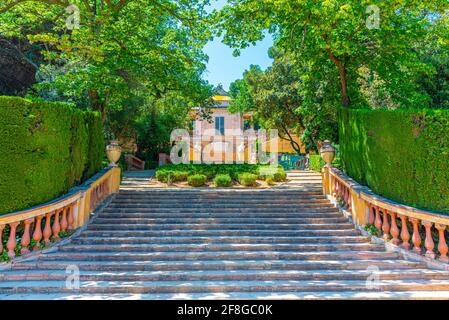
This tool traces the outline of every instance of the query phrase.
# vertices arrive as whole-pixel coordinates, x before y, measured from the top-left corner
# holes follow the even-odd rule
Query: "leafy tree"
[[[41,45],[48,64],[41,67],[39,74],[40,82],[37,87],[37,93],[47,98],[71,100],[83,107],[90,107],[101,112],[105,121],[109,110],[122,108],[123,104],[142,92],[147,96],[161,97],[170,92],[177,92],[196,105],[207,98],[208,89],[206,83],[200,80],[205,68],[206,57],[202,51],[202,47],[210,37],[207,26],[205,7],[208,1],[204,0],[185,1],[163,0],[78,0],[69,2],[65,0],[9,0],[0,5],[0,33],[20,37],[26,36],[33,42]],[[80,15],[80,27],[69,31],[66,21],[68,15],[63,11],[72,3],[78,7]]]
[[[306,64],[308,68],[307,72],[310,77],[317,75],[321,78],[332,69],[338,72],[332,79],[338,84],[341,103],[344,107],[365,105],[365,101],[360,91],[359,70],[362,66],[381,80],[378,84],[394,103],[404,106],[413,106],[427,103],[428,97],[420,91],[416,81],[419,75],[423,73],[431,74],[432,70],[429,66],[421,61],[415,51],[410,49],[415,45],[422,42],[426,34],[435,32],[436,21],[440,20],[444,11],[449,8],[449,3],[445,0],[429,0],[411,1],[407,0],[389,1],[378,0],[374,1],[360,0],[343,1],[335,0],[282,0],[276,1],[244,0],[234,0],[216,14],[220,32],[224,32],[224,42],[237,49],[235,53],[264,38],[266,29],[273,34],[278,46],[297,54],[302,64]],[[379,26],[375,26],[377,9],[379,14]],[[336,74],[332,71],[330,75]]]
[[[295,58],[290,54],[273,48],[269,54],[275,59],[273,65],[263,72],[258,66],[253,66],[245,72],[243,80],[238,80],[231,85],[231,94],[232,98],[230,112],[252,112],[255,118],[263,127],[278,130],[281,138],[289,141],[296,152],[301,153],[300,147],[292,135],[301,136],[308,150],[316,149],[318,142],[327,139],[332,139],[336,142],[336,111],[331,104],[325,103],[323,96],[324,92],[331,90],[326,82],[320,82],[307,80],[304,69],[300,68]]]

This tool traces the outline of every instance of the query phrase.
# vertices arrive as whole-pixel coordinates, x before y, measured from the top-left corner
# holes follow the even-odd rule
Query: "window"
[[[225,131],[224,124],[224,117],[215,117],[215,129],[222,135],[224,135]]]

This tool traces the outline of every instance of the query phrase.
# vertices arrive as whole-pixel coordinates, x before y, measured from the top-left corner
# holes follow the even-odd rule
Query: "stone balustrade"
[[[38,250],[42,247],[41,242],[45,246],[49,245],[53,242],[60,240],[60,234],[70,232],[88,223],[90,215],[103,200],[113,193],[118,192],[120,183],[120,169],[115,167],[110,167],[105,169],[87,181],[82,185],[73,189],[67,194],[53,201],[24,210],[7,214],[0,216],[0,240],[5,235],[7,238],[6,248],[3,247],[2,241],[0,241],[0,254],[5,249],[10,259],[16,257],[16,249],[20,243],[20,254],[26,254],[33,250]]]
[[[332,198],[352,215],[354,223],[361,226],[374,226],[382,237],[392,244],[425,256],[432,259],[437,259],[443,262],[449,263],[447,240],[448,236],[449,216],[417,209],[409,206],[403,205],[374,194],[369,188],[360,185],[337,169],[327,166],[323,168],[323,193]]]

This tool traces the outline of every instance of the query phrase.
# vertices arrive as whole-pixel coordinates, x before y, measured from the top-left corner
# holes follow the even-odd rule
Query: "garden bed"
[[[157,169],[156,175],[151,184],[155,187],[166,187],[168,186],[182,188],[208,187],[217,188],[271,188],[281,185],[287,180],[285,170],[280,166],[273,170],[267,165],[234,164],[232,165],[209,165],[181,164],[179,165],[166,165]]]

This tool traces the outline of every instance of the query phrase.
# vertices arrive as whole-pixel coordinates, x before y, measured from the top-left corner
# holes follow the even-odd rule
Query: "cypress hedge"
[[[97,164],[102,161],[104,151],[102,126],[100,117],[90,112],[83,112],[64,103],[56,103],[40,101],[32,101],[16,97],[0,97],[0,150],[1,154],[0,167],[0,214],[16,211],[49,201],[65,193],[72,187],[94,173],[90,168],[101,169]],[[95,131],[86,125],[85,116],[100,120],[92,120]]]
[[[347,174],[359,182],[370,187],[375,193],[390,199],[415,207],[449,214],[449,110],[402,110],[341,110],[339,119],[340,125],[340,149],[343,167]]]

